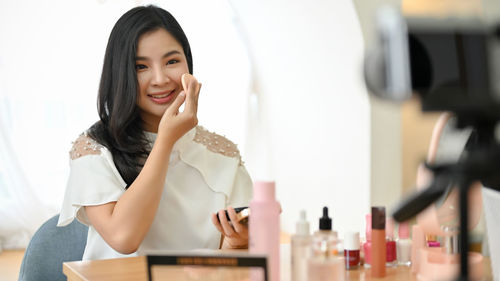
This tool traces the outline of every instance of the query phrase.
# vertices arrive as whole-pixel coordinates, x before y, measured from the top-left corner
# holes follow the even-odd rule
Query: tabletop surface
[[[147,262],[144,256],[133,257],[103,260],[67,262],[63,264],[63,273],[68,277],[68,281],[98,281],[103,280],[112,281],[117,280],[126,281],[130,280],[139,281],[147,281]],[[408,281],[418,280],[415,274],[412,274],[409,267],[402,266],[387,268],[387,273],[385,278],[371,278],[370,273],[370,269],[366,269],[362,266],[357,269],[346,271],[346,280],[410,280]],[[492,280],[490,258],[484,258],[485,280]],[[282,281],[289,281],[289,274],[282,274]]]

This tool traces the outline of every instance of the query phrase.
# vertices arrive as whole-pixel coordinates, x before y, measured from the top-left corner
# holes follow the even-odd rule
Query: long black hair
[[[190,47],[187,37],[179,24],[171,14],[163,9],[152,5],[133,8],[120,17],[111,32],[106,49],[99,89],[97,106],[100,119],[88,131],[89,136],[110,150],[116,167],[126,183],[128,188],[137,177],[145,159],[149,153],[150,148],[144,133],[143,123],[137,105],[139,86],[135,66],[135,59],[139,37],[143,34],[163,28],[168,32],[181,44],[187,61],[189,72],[193,74],[192,56]]]

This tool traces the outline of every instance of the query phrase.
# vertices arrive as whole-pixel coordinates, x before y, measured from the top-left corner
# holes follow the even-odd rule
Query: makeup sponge
[[[181,78],[183,88],[186,93],[187,90],[187,85],[190,74],[186,73],[182,75]]]

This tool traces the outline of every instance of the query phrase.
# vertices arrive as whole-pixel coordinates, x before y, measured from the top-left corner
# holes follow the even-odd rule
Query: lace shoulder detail
[[[103,146],[90,137],[85,133],[83,133],[71,144],[73,144],[71,149],[69,153],[70,155],[71,160],[74,160],[87,155],[97,155],[101,154],[101,149],[105,146]]]
[[[196,133],[194,139],[195,142],[202,144],[209,150],[215,153],[218,153],[230,157],[236,158],[239,160],[239,164],[242,165],[244,164],[241,158],[241,156],[236,144],[235,144],[224,136],[221,136],[215,133],[210,132],[201,126],[196,126]]]

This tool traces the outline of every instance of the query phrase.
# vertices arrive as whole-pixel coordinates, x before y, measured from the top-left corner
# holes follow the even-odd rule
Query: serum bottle
[[[309,223],[306,219],[306,214],[305,210],[300,210],[300,219],[296,223],[296,232],[291,238],[291,261],[292,277],[292,281],[307,281],[307,272],[308,260],[310,256],[311,250],[311,243],[310,228]]]
[[[323,207],[323,216],[320,220],[320,229],[313,235],[312,250],[312,257],[309,259],[307,272],[308,276],[308,281],[341,281],[345,280],[345,267],[344,258],[337,256],[337,234],[331,230],[331,218],[328,217],[328,207]]]

